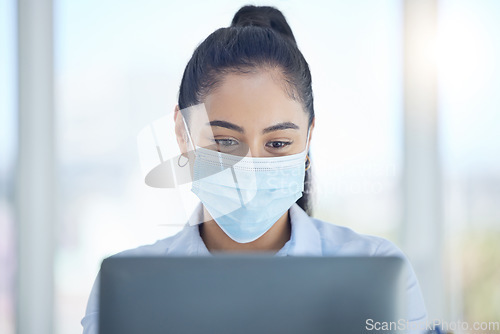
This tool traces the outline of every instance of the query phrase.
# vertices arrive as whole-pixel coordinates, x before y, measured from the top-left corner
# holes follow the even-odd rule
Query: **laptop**
[[[368,324],[376,322],[396,322],[404,316],[404,260],[396,257],[281,257],[262,255],[218,255],[206,257],[111,257],[103,261],[100,274],[100,315],[99,324],[100,334],[122,334],[135,333],[158,334],[173,333],[177,334],[214,333],[221,334],[274,333],[331,333],[350,334],[371,333]],[[383,333],[398,333],[394,330]]]

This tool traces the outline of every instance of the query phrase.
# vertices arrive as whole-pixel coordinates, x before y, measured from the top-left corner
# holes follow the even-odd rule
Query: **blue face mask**
[[[269,230],[274,224],[301,196],[304,188],[306,148],[302,153],[287,156],[258,158],[237,156],[197,147],[195,151],[195,158],[193,170],[194,179],[191,190],[196,194],[212,217],[224,232],[232,239],[240,243],[246,243],[256,240]]]

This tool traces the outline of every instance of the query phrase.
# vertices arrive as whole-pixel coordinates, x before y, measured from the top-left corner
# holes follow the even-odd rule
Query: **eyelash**
[[[217,145],[227,147],[236,145],[238,143],[237,141],[233,139],[226,138],[224,139],[214,139],[214,140]],[[230,143],[229,145],[227,144]]]
[[[278,150],[283,149],[292,144],[292,142],[290,141],[272,141],[268,143],[266,143],[266,146],[274,150]],[[276,143],[281,145],[278,147],[273,147],[273,144],[277,144]]]

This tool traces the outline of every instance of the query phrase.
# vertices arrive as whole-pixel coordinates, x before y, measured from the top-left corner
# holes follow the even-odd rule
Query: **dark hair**
[[[258,70],[277,70],[282,74],[285,91],[292,99],[302,103],[305,112],[309,115],[309,127],[314,118],[313,98],[309,66],[297,46],[292,32],[283,14],[275,8],[269,7],[244,6],[235,15],[229,28],[220,28],[211,34],[197,47],[184,72],[180,87],[178,105],[182,109],[201,103],[206,96],[221,83],[224,76],[230,73],[252,73]],[[311,185],[311,168],[306,171],[304,183],[304,194],[296,203],[309,214],[312,214]]]
[[[295,44],[296,42],[291,29],[282,13],[274,7],[264,6],[258,7],[249,5],[241,8],[235,15],[231,23],[231,27],[240,26],[254,26],[270,28],[279,33],[284,37],[290,39]]]

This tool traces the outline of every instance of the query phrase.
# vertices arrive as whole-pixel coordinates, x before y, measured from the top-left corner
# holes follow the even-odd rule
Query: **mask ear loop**
[[[308,154],[309,148],[309,141],[310,135],[309,137],[310,132],[310,128],[309,126],[307,134],[306,145],[305,149],[306,153],[305,170],[307,171],[311,166],[311,162]]]
[[[186,143],[190,143],[187,145],[191,146],[192,152],[196,151],[195,150],[194,143],[192,140],[189,129],[186,122],[185,115],[180,111],[182,118],[183,123],[184,125],[185,133],[185,137],[184,139]],[[186,166],[189,162],[189,150],[187,153],[187,157],[182,154],[182,152],[179,156],[178,161],[178,166],[182,168]],[[180,163],[181,157],[182,157],[186,158],[186,162],[183,164]]]
[[[192,145],[191,146],[192,151],[195,151],[195,148],[194,143],[190,134],[189,128],[188,128],[186,120],[184,114],[180,111],[181,113],[184,126],[186,135],[186,142],[188,142]]]

